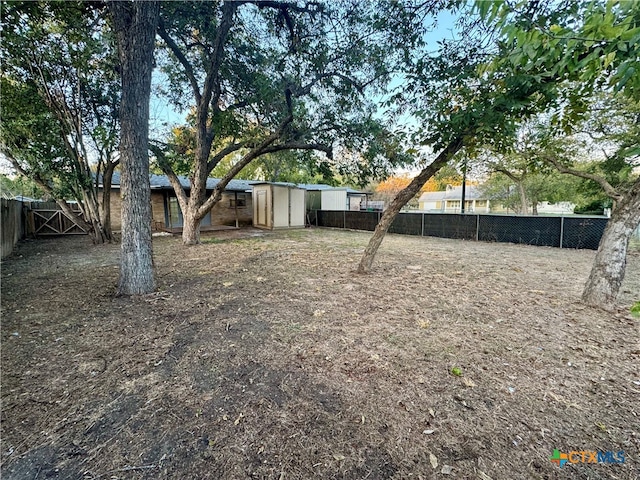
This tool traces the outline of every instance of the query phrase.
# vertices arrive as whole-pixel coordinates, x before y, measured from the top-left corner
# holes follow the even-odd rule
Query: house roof
[[[335,187],[330,185],[324,184],[300,184],[285,182],[259,182],[262,183],[268,183],[276,185],[297,187],[309,191],[345,191],[349,194],[357,194],[364,195],[364,192],[347,187]]]
[[[362,194],[364,193],[350,188],[342,187],[334,187],[324,184],[299,184],[284,182],[268,182],[256,180],[248,180],[232,179],[225,188],[226,191],[245,192],[250,191],[253,185],[269,183],[276,185],[296,187],[308,190],[345,190],[350,194]],[[173,189],[167,176],[161,175],[149,174],[151,189]],[[207,190],[213,190],[220,181],[218,178],[208,178],[206,186]],[[120,184],[120,172],[114,172],[112,179],[112,188],[119,188]],[[184,188],[189,189],[191,185],[187,176],[178,176],[181,184]]]
[[[163,175],[149,174],[151,189],[173,189],[167,176]],[[226,186],[225,190],[229,191],[246,192],[247,190],[251,190],[251,185],[256,182],[253,181],[232,179]],[[120,172],[114,172],[112,179],[112,188],[119,188],[120,184]],[[208,190],[214,189],[221,179],[209,178],[208,177],[206,186]],[[188,177],[184,176],[177,176],[183,188],[190,189],[190,183]]]
[[[423,193],[419,198],[419,202],[441,201],[446,200],[461,200],[462,196],[462,189],[461,185],[456,187],[451,187],[444,191],[428,192]],[[465,200],[485,200],[488,198],[475,186],[471,186],[467,185],[465,192]]]

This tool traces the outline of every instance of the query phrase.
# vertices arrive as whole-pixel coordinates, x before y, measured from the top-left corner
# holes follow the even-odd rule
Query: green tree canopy
[[[395,149],[395,138],[376,116],[378,106],[370,99],[383,94],[392,74],[402,62],[407,48],[419,41],[425,14],[441,2],[363,2],[352,0],[344,2],[320,2],[298,3],[280,1],[234,2],[169,2],[162,5],[159,33],[162,40],[159,62],[168,80],[164,93],[177,106],[192,109],[193,113],[182,139],[185,143],[169,140],[155,150],[160,165],[172,181],[185,218],[183,241],[197,244],[199,222],[218,200],[227,182],[259,156],[290,150],[319,152],[323,155],[305,155],[312,171],[334,171],[362,183],[373,177],[387,174],[391,167],[411,159]],[[211,195],[204,191],[205,180],[222,161],[233,164]],[[174,176],[176,167],[186,167],[192,182],[188,197]],[[392,24],[404,28],[392,30]]]
[[[92,230],[95,242],[111,239],[108,200],[98,198],[98,181],[109,183],[110,176],[117,163],[119,87],[114,49],[109,29],[99,10],[83,2],[2,2],[2,28],[3,36],[0,54],[3,64],[2,78],[3,114],[0,133],[2,151],[20,173],[32,179],[65,208],[64,199],[71,198],[77,201],[84,215],[83,228]]]

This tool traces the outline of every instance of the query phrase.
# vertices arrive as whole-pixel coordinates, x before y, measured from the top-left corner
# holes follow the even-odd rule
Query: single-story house
[[[334,187],[324,184],[298,184],[282,182],[267,182],[255,180],[243,180],[233,179],[227,185],[220,200],[203,220],[201,226],[205,227],[222,225],[235,226],[260,224],[259,219],[254,217],[262,211],[253,207],[254,197],[253,185],[270,185],[274,187],[293,188],[303,191],[303,196],[298,192],[293,194],[296,203],[302,198],[303,220],[307,211],[320,209],[333,210],[358,210],[362,199],[366,199],[366,194],[350,188]],[[150,174],[152,217],[154,230],[179,229],[183,226],[183,216],[174,190],[167,176]],[[111,201],[112,227],[115,231],[121,228],[120,172],[113,173]],[[279,195],[272,206],[271,217],[280,215],[279,208],[284,208],[284,202],[278,202],[281,198]],[[221,179],[209,178],[207,182],[207,192],[211,193]],[[188,177],[178,176],[182,186],[189,192],[190,185]],[[299,224],[298,207],[294,207],[294,221],[289,226]]]
[[[253,220],[252,195],[252,181],[234,179],[226,186],[221,199],[202,221],[201,225],[205,227],[219,225],[237,226],[242,225],[251,225]],[[166,176],[150,174],[152,217],[154,230],[182,228],[183,224],[182,213],[174,190]],[[111,208],[112,214],[112,228],[117,231],[121,226],[121,218],[119,214],[121,208],[120,185],[120,172],[114,172],[112,180]],[[220,180],[211,178],[207,180],[207,192],[211,193]],[[182,186],[186,188],[188,194],[190,184],[187,177],[179,176]]]
[[[445,191],[429,192],[423,193],[419,198],[419,210],[447,213],[461,213],[462,190],[462,186],[448,186]],[[487,196],[483,195],[479,189],[475,186],[467,185],[465,191],[465,211],[469,213],[488,213],[491,211],[504,211],[504,208],[496,202],[493,206]]]

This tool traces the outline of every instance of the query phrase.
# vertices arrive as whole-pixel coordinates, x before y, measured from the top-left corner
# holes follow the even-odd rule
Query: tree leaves
[[[3,40],[0,52],[3,62],[2,82],[3,102],[3,120],[0,130],[3,152],[23,175],[29,176],[58,200],[73,198],[95,229],[110,237],[108,218],[103,218],[98,204],[96,178],[117,165],[119,82],[115,66],[117,62],[112,38],[98,8],[82,2],[41,3],[21,2],[4,2],[2,24]]]
[[[586,110],[580,99],[591,96],[598,88],[609,87],[623,94],[637,99],[640,94],[640,77],[635,74],[640,57],[640,5],[636,2],[574,2],[562,1],[548,6],[531,2],[501,3],[497,7],[498,11],[490,13],[483,2],[476,2],[476,9],[485,22],[494,26],[501,36],[502,52],[492,63],[491,71],[503,71],[508,75],[519,75],[521,71],[533,73],[544,82],[552,84],[568,103],[559,118],[564,125],[581,120]]]

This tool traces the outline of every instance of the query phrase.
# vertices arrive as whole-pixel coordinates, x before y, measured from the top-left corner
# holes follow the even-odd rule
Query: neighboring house
[[[564,202],[552,203],[546,201],[538,203],[537,210],[539,214],[562,215],[570,215],[574,214],[575,204],[570,202]]]
[[[462,186],[447,186],[446,191],[430,192],[425,192],[419,198],[419,209],[425,211],[448,213],[461,213],[462,190]],[[495,206],[493,206],[487,196],[483,195],[478,187],[467,185],[465,191],[465,211],[469,213],[488,213],[496,210],[502,212],[506,210],[496,202]]]
[[[425,211],[447,213],[461,213],[462,186],[447,186],[446,191],[430,192],[426,192],[421,195],[419,199],[419,209]],[[514,213],[503,206],[499,200],[490,200],[478,187],[467,185],[465,193],[465,213]],[[554,204],[545,201],[538,203],[537,210],[538,214],[561,215],[573,214],[575,206],[575,204],[568,202],[559,202]]]

